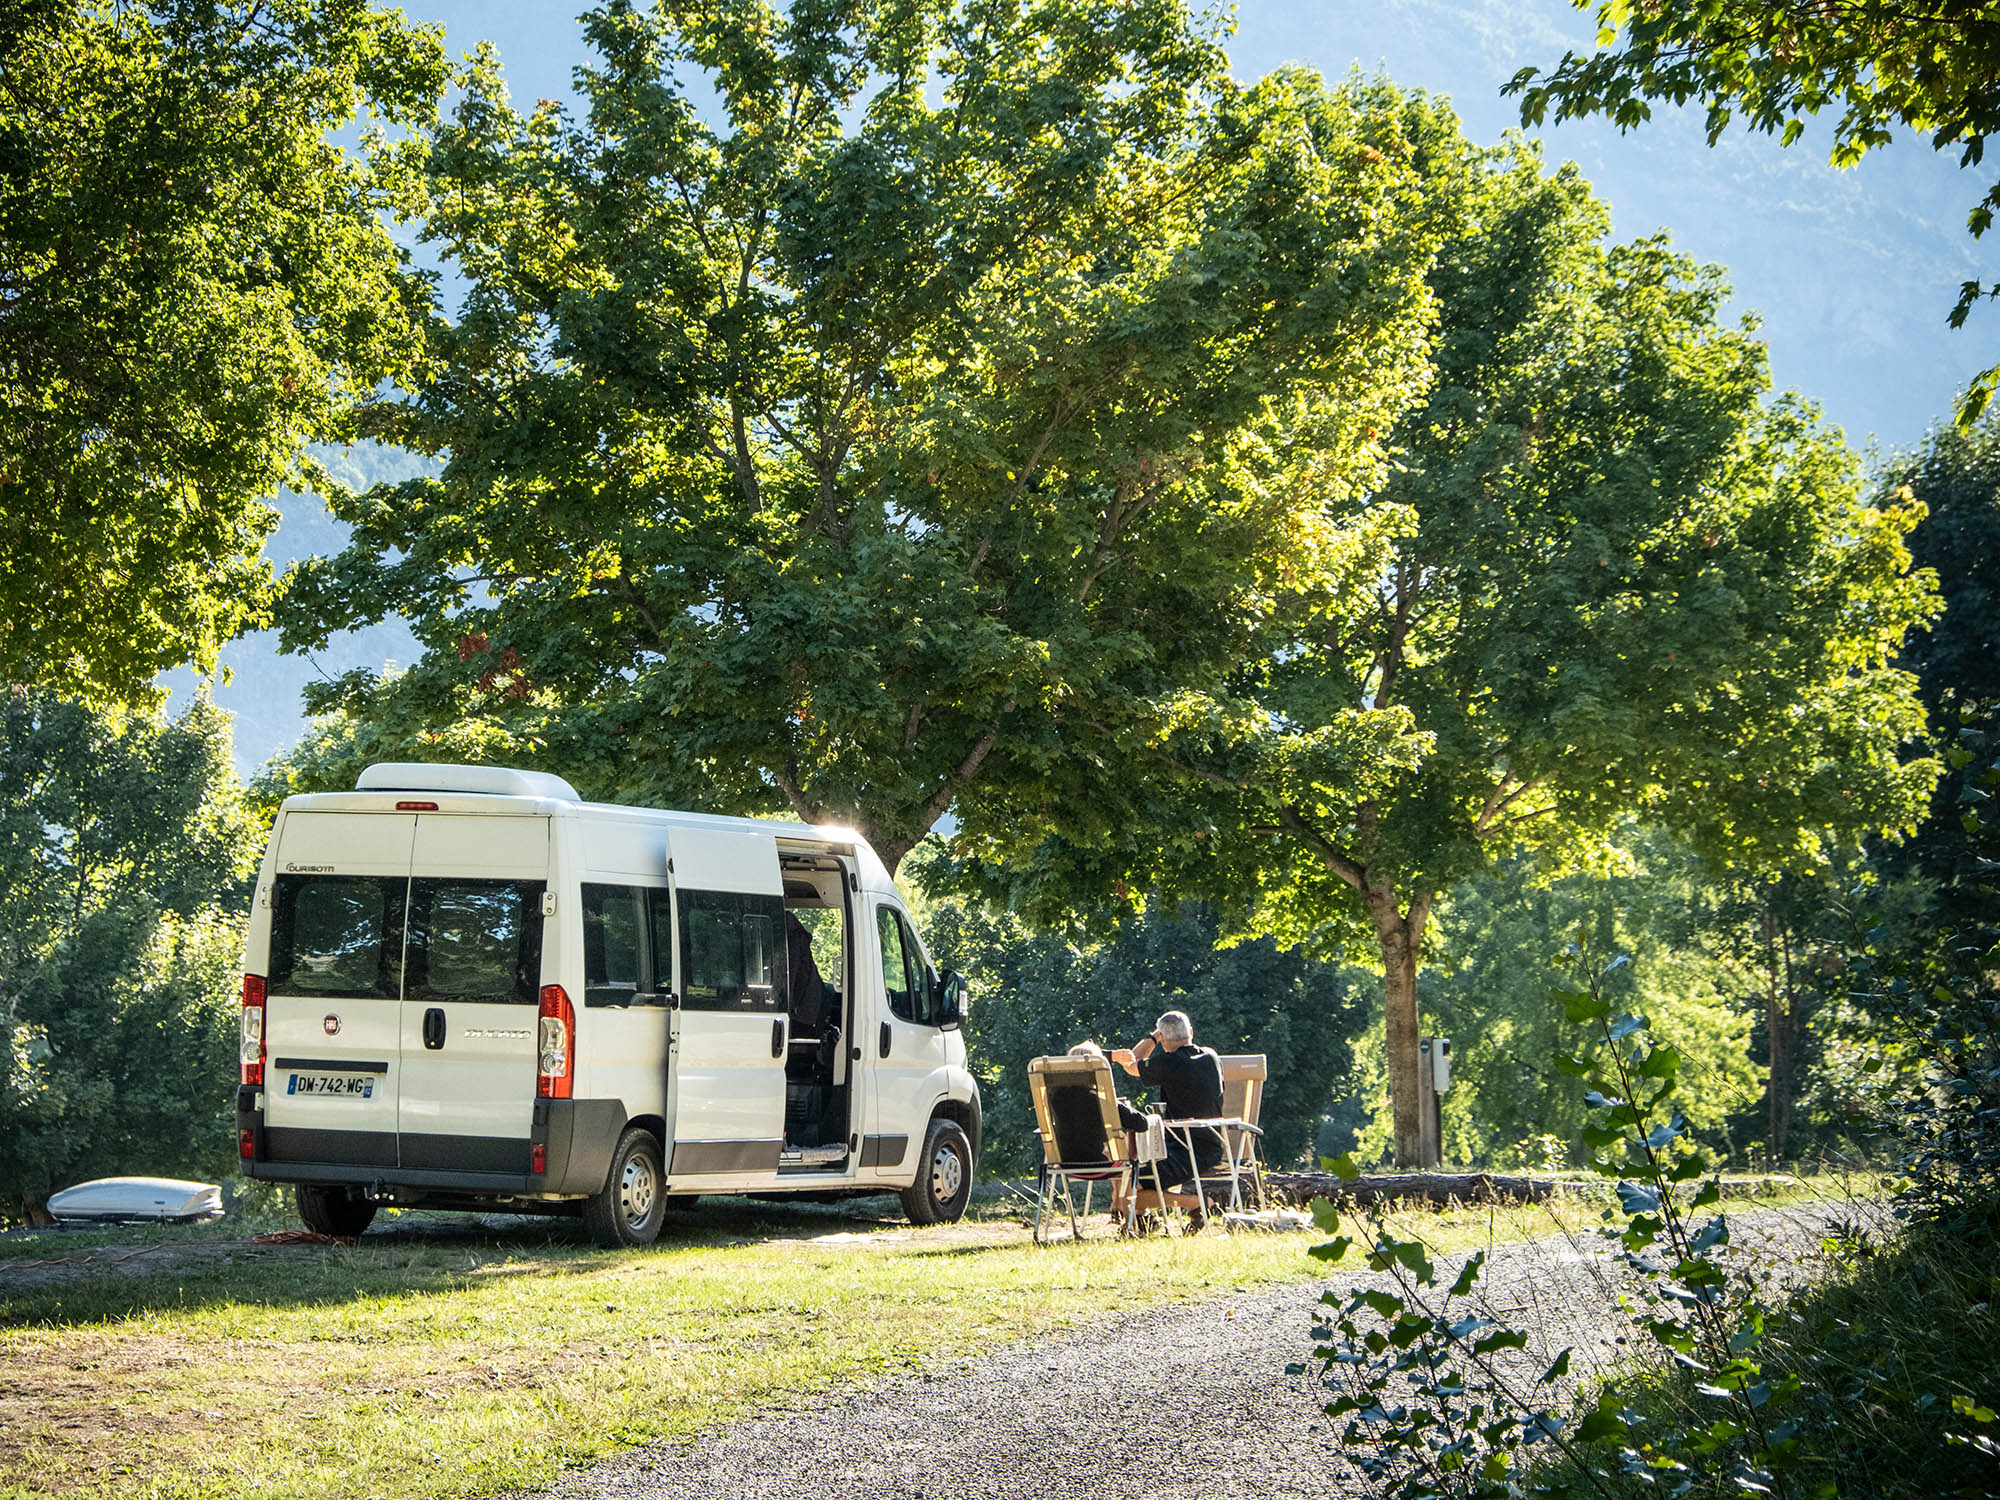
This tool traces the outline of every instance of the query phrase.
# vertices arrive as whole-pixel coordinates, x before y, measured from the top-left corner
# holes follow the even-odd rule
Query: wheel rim
[[[635,1226],[642,1224],[650,1217],[657,1201],[658,1184],[650,1163],[642,1154],[636,1153],[626,1161],[621,1181],[620,1205],[627,1224]]]
[[[964,1180],[964,1166],[958,1152],[950,1143],[943,1143],[936,1149],[931,1166],[931,1189],[934,1200],[946,1204],[956,1197]]]

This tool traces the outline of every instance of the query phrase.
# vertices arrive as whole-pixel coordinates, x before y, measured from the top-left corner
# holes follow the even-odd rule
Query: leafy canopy
[[[428,110],[443,81],[437,37],[356,0],[163,0],[134,4],[28,0],[0,14],[0,479],[0,676],[83,697],[140,701],[157,671],[189,661],[210,672],[220,644],[263,615],[271,576],[256,555],[276,516],[259,500],[283,482],[310,482],[298,448],[305,435],[339,438],[343,410],[401,367],[413,333],[392,244],[370,205],[366,171],[328,137],[364,104],[393,122]]]
[[[1654,240],[1607,248],[1605,211],[1569,167],[1549,175],[1518,141],[1491,153],[1466,149],[1457,164],[1455,229],[1429,276],[1440,310],[1433,385],[1394,432],[1401,462],[1344,520],[1360,561],[1343,585],[1304,591],[1277,617],[1286,633],[1238,672],[1230,693],[1183,700],[1181,721],[1151,747],[1158,776],[1134,792],[1100,785],[1120,832],[1097,839],[1023,809],[1005,839],[969,830],[965,846],[995,882],[1057,910],[1077,883],[1208,890],[1281,942],[1323,940],[1328,923],[1359,916],[1387,972],[1388,1058],[1400,1160],[1415,1157],[1416,965],[1435,897],[1527,847],[1552,871],[1598,858],[1621,817],[1635,815],[1681,830],[1719,868],[1780,868],[1815,860],[1821,837],[1906,827],[1920,812],[1937,768],[1898,754],[1923,728],[1910,678],[1889,662],[1930,600],[1901,543],[1918,510],[1864,506],[1848,450],[1795,401],[1766,405],[1764,350],[1748,331],[1718,326],[1722,279]]]
[[[1599,50],[1586,57],[1570,52],[1552,70],[1523,69],[1506,87],[1522,96],[1523,123],[1538,126],[1553,109],[1557,121],[1601,113],[1626,131],[1650,119],[1652,101],[1705,102],[1710,145],[1737,119],[1789,146],[1801,138],[1807,119],[1838,109],[1830,161],[1847,167],[1903,129],[1928,138],[1936,150],[1956,149],[1962,168],[1979,168],[1988,137],[2000,126],[2000,6],[1982,2],[1942,6],[1898,0],[1851,0],[1838,4],[1769,4],[1748,0],[1713,0],[1693,6],[1614,0],[1573,0],[1579,10],[1596,5]],[[1984,408],[2000,375],[1999,365],[1978,375],[1961,411],[1968,423]],[[1948,321],[1959,328],[1980,297],[2000,295],[2000,287],[1965,281]],[[1985,235],[2000,204],[1998,182],[1971,209],[1967,226],[1975,238]]]
[[[585,18],[596,60],[578,74],[585,113],[512,110],[490,53],[472,63],[454,118],[387,156],[429,241],[468,287],[456,318],[432,317],[430,377],[373,413],[377,435],[443,459],[439,476],[374,491],[341,507],[354,545],[295,574],[282,619],[288,648],[396,610],[412,618],[426,655],[407,675],[350,678],[315,704],[346,709],[369,752],[543,761],[603,797],[854,821],[893,863],[946,813],[978,825],[996,787],[1086,816],[1079,766],[1110,764],[1186,683],[1212,681],[1245,651],[1277,591],[1339,551],[1326,506],[1375,479],[1387,430],[1422,379],[1426,262],[1438,238],[1420,178],[1436,120],[1389,91],[1286,71],[1245,90],[1229,81],[1220,44],[1174,0],[1008,3],[619,4]]]

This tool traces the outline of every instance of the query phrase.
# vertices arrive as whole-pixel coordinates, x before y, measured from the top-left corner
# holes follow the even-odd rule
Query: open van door
[[[677,1035],[670,1176],[676,1190],[700,1190],[700,1176],[776,1175],[784,1142],[788,1001],[783,893],[775,833],[675,826],[668,831],[668,862],[674,905]]]

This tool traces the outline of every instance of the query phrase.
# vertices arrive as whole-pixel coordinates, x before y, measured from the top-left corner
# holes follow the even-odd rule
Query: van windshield
[[[272,994],[398,999],[401,993],[403,933],[408,882],[402,878],[280,875],[274,891],[269,982]]]

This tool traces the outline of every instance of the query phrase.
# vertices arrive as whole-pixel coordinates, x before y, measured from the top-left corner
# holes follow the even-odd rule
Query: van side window
[[[542,938],[541,881],[418,879],[411,881],[411,914],[407,943],[408,999],[424,1004],[473,1003],[537,1005],[539,994]]]
[[[590,1007],[628,1007],[656,987],[650,981],[646,939],[645,890],[635,887],[586,883],[581,886],[585,968],[585,1004]]]
[[[788,1004],[788,980],[785,966],[779,962],[782,912],[782,897],[683,890],[679,893],[682,951],[683,1006],[694,1009],[785,1010]]]
[[[275,885],[268,980],[272,994],[397,999],[401,997],[403,932],[408,885],[406,878],[280,875]]]
[[[878,935],[880,942],[883,981],[891,1013],[912,1023],[925,1020],[921,1008],[925,989],[922,963],[913,943],[905,940],[906,925],[893,907],[882,905],[877,908]]]
[[[882,939],[884,980],[893,1014],[918,1024],[940,1026],[947,1018],[941,1013],[942,996],[933,979],[920,944],[904,912],[886,905],[878,907],[878,929]],[[900,977],[893,973],[900,963]]]

